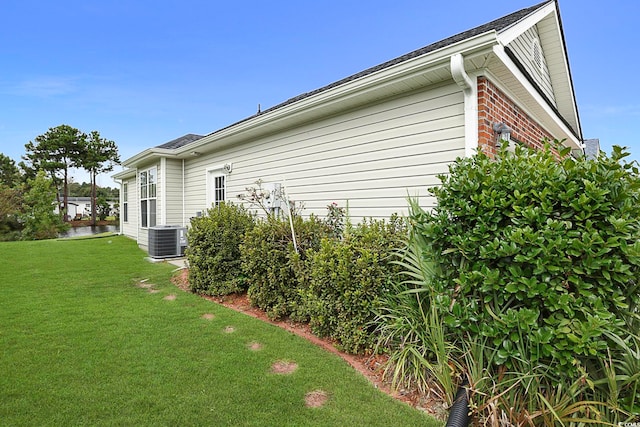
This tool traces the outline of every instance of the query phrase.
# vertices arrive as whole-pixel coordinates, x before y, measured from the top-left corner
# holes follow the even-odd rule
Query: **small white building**
[[[92,205],[91,197],[68,197],[68,202],[67,215],[71,220],[75,219],[79,219],[83,217],[91,217]],[[110,210],[110,216],[115,213],[115,206],[118,201],[116,200],[106,200],[109,204]],[[54,207],[54,211],[57,215],[60,211],[56,201],[56,205]],[[62,204],[62,198],[61,201]]]
[[[506,127],[510,129],[510,139],[531,146],[540,146],[543,138],[563,140],[572,149],[583,150],[582,135],[557,2],[551,0],[513,13],[488,23],[429,45],[321,88],[298,96],[205,136],[190,134],[142,152],[124,161],[125,170],[114,175],[121,185],[121,231],[146,248],[149,227],[157,225],[188,226],[190,218],[223,200],[232,200],[259,179],[268,184],[285,185],[289,198],[306,204],[305,214],[325,215],[328,203],[348,204],[352,218],[383,217],[407,211],[406,195],[419,196],[423,206],[433,206],[434,200],[428,196],[428,188],[439,183],[436,175],[447,173],[449,164],[459,157],[473,155],[478,149],[494,154],[499,135],[495,132]]]

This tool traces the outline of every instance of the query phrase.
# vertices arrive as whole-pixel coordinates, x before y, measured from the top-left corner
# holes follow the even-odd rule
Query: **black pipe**
[[[446,427],[466,427],[469,425],[471,418],[469,414],[470,411],[468,405],[468,391],[465,386],[469,383],[465,381],[458,389],[453,403],[451,407],[446,425]]]

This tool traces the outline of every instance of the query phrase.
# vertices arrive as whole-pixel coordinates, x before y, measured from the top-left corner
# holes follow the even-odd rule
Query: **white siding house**
[[[348,204],[351,218],[374,217],[386,218],[393,213],[406,213],[406,196],[419,196],[423,206],[434,206],[427,189],[438,184],[437,175],[448,172],[448,165],[457,158],[495,147],[496,135],[488,131],[494,123],[501,122],[512,128],[512,138],[519,142],[535,146],[541,136],[556,138],[575,149],[582,149],[582,137],[556,1],[548,1],[430,45],[311,92],[301,95],[205,136],[190,134],[142,152],[123,162],[125,170],[114,175],[127,194],[128,216],[122,215],[121,231],[147,247],[147,229],[154,225],[189,225],[189,220],[221,200],[234,200],[256,181],[284,185],[289,198],[306,206],[303,214],[325,215],[328,203]]]

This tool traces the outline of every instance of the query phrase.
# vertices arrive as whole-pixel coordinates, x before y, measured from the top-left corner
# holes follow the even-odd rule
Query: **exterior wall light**
[[[500,148],[502,140],[509,142],[511,139],[511,134],[512,130],[504,123],[496,123],[493,125],[493,129],[496,134],[496,146]]]

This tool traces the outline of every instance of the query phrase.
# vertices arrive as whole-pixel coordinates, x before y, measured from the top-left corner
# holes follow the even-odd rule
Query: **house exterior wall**
[[[122,216],[122,211],[121,215],[122,220],[121,224],[121,233],[130,237],[135,238],[137,237],[137,232],[139,220],[138,221],[140,207],[138,201],[137,177],[132,177],[122,181],[123,184],[127,184],[128,221],[125,222]],[[122,190],[125,185],[121,185],[121,212],[124,201],[124,194]]]
[[[528,30],[508,45],[529,74],[541,89],[545,96],[550,100],[554,107],[557,107],[550,74],[545,56],[544,51],[539,41],[540,39],[538,32],[537,26],[533,26]],[[535,63],[533,49],[535,41],[538,43],[539,53],[539,63]]]
[[[183,215],[183,193],[182,170],[182,160],[172,159],[166,159],[162,172],[163,180],[162,190],[164,203],[161,207],[165,213],[165,218],[162,225],[185,225]],[[159,220],[157,224],[162,224]]]
[[[527,114],[509,97],[493,83],[485,77],[478,77],[478,145],[481,150],[493,157],[496,153],[496,138],[492,124],[502,122],[512,129],[511,138],[534,148],[542,148],[544,138],[552,140],[553,136]]]
[[[336,202],[341,206],[349,206],[350,216],[355,220],[365,217],[387,218],[393,213],[405,213],[407,205],[406,196],[420,196],[422,206],[433,206],[436,201],[427,196],[427,188],[439,184],[436,175],[447,172],[447,165],[457,157],[464,156],[464,113],[463,96],[458,86],[451,81],[442,85],[338,114],[322,120],[253,140],[185,161],[185,177],[186,217],[192,217],[207,208],[206,180],[207,170],[227,163],[233,163],[233,170],[227,177],[227,200],[238,201],[237,196],[259,179],[266,183],[283,182],[290,198],[305,205],[304,215],[314,214],[324,216],[328,204]]]

